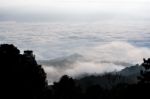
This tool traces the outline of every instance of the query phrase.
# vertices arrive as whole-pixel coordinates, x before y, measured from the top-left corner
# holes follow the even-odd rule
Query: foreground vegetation
[[[141,65],[144,69],[145,70],[141,70],[141,72],[140,76],[137,76],[139,82],[135,83],[129,83],[124,77],[117,74],[118,75],[113,75],[109,74],[98,77],[93,76],[87,77],[81,80],[77,80],[70,77],[66,75],[62,76],[58,82],[54,82],[54,84],[52,85],[48,85],[45,72],[41,65],[38,65],[32,52],[32,51],[28,50],[21,54],[19,50],[13,45],[9,44],[4,44],[0,45],[0,62],[1,70],[0,68],[1,78],[1,98],[11,98],[9,97],[16,99],[123,99],[139,97],[144,98],[149,97],[150,85],[150,59],[144,59],[142,64]],[[92,79],[97,79],[94,81],[98,83],[90,83],[91,78]],[[107,78],[108,79],[110,79],[104,82],[102,81]],[[121,79],[121,83],[117,81]]]

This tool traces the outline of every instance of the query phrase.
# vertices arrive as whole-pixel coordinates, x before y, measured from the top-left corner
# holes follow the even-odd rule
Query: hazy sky
[[[28,21],[35,20],[61,20],[98,20],[102,19],[102,20],[106,18],[107,19],[115,19],[119,18],[128,19],[140,19],[144,20],[149,19],[150,1],[148,0],[10,0],[0,0],[0,20],[2,21],[7,20],[8,21],[15,20],[25,20],[23,21],[30,20]]]
[[[22,5],[27,5],[25,4],[30,5],[49,5],[49,3],[147,3],[150,1],[148,0],[11,0],[11,3],[10,0],[1,0],[1,4],[2,3],[6,5],[19,5],[17,4]]]

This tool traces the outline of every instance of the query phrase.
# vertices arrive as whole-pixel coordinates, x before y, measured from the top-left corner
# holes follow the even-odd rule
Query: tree
[[[104,89],[98,85],[93,85],[89,87],[88,87],[86,91],[86,99],[103,99],[104,95]]]
[[[150,59],[149,57],[146,61],[145,57],[143,60],[142,67],[145,69],[141,71],[141,76],[137,78],[140,80],[140,83],[150,83]]]
[[[54,95],[54,99],[80,99],[81,97],[81,90],[79,86],[77,86],[74,80],[75,79],[73,79],[70,77],[66,75],[65,75],[63,76],[62,76],[59,82],[55,82],[53,86],[51,87],[53,87]]]
[[[24,54],[20,54],[20,51],[14,45],[10,44],[3,44],[1,45],[0,46],[0,63],[1,83],[1,92],[3,92],[3,94],[7,94],[3,97],[7,98],[7,96],[11,96],[11,98],[18,99],[41,99],[47,86],[46,75],[46,74],[41,66],[42,65],[38,65],[32,52],[33,51],[24,51]]]

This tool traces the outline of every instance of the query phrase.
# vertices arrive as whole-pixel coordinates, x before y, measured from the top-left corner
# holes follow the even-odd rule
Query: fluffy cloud
[[[125,67],[133,65],[142,62],[142,58],[146,58],[150,56],[150,50],[148,46],[150,43],[149,37],[150,37],[149,33],[150,31],[148,22],[137,23],[127,22],[120,22],[116,21],[114,22],[108,21],[103,22],[93,23],[28,23],[6,22],[0,22],[0,43],[12,43],[16,45],[19,49],[24,50],[28,49],[33,50],[36,56],[37,60],[43,60],[38,62],[43,65],[48,75],[49,82],[57,81],[61,75],[67,74],[76,77],[85,73],[94,74],[100,74],[106,72],[110,72],[115,70],[119,70]]]
[[[62,57],[60,58],[47,61],[39,62],[44,65],[45,65],[44,67],[46,72],[48,73],[48,78],[50,82],[52,82],[58,80],[61,76],[66,74],[71,76],[73,77],[77,77],[84,74],[101,74],[107,72],[117,71],[122,69],[128,66],[130,66],[134,65],[138,63],[140,64],[142,62],[142,58],[148,58],[150,55],[150,49],[142,47],[136,47],[126,42],[112,42],[107,44],[91,48],[86,49],[86,48],[78,50],[78,53],[80,53],[80,55],[76,54],[66,57]]]

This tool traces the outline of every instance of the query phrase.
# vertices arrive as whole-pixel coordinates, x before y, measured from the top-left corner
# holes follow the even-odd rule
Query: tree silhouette
[[[81,98],[80,94],[81,96],[81,90],[76,84],[74,80],[70,77],[66,75],[65,75],[61,77],[60,81],[56,83],[56,81],[53,86],[54,94],[54,99],[80,99]]]
[[[104,93],[103,87],[102,89],[99,85],[92,85],[94,86],[89,86],[91,87],[87,88],[86,93],[86,99],[103,99]]]
[[[110,74],[106,74],[102,76],[98,77],[96,77],[92,76],[83,78],[83,81],[81,80],[74,79],[66,75],[62,76],[59,81],[54,83],[53,85],[49,85],[47,84],[46,75],[41,65],[38,65],[35,59],[35,56],[31,50],[27,50],[22,54],[21,54],[19,49],[17,49],[14,45],[10,44],[2,44],[0,47],[0,86],[1,96],[0,98],[4,98],[6,99],[12,97],[10,98],[19,99],[119,99],[123,99],[139,97],[146,98],[144,97],[149,97],[150,85],[150,58],[146,59],[143,59],[144,62],[140,65],[144,68],[141,72],[141,76],[137,78],[141,79],[140,80],[139,83],[135,84],[123,83],[125,82],[123,77],[121,76],[114,75]],[[94,79],[94,83],[89,84],[92,79]],[[117,81],[123,78],[123,82],[119,82]],[[109,88],[105,87],[106,83],[107,85],[110,84]],[[108,79],[105,81],[103,80]]]
[[[150,58],[146,59],[148,60],[144,59],[143,60],[142,66],[144,67],[144,70],[141,71],[141,76],[137,78],[140,80],[140,83],[149,83],[150,85]]]
[[[10,44],[3,44],[1,45],[0,46],[0,64],[1,80],[2,84],[1,85],[1,92],[3,92],[3,94],[8,94],[3,97],[7,98],[7,96],[11,96],[11,98],[20,99],[40,99],[43,97],[44,93],[44,91],[46,88],[47,87],[46,74],[41,66],[42,65],[38,65],[33,54],[32,55],[32,51],[24,51],[24,54],[20,54],[20,52],[14,45]]]

